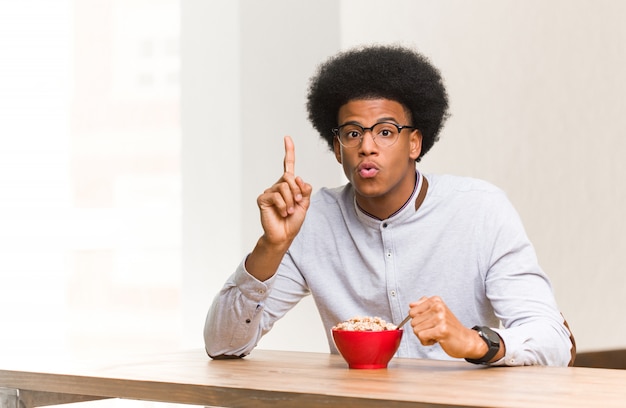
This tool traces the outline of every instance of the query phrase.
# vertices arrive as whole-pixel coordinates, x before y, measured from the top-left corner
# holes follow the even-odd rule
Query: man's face
[[[379,146],[375,142],[371,131],[366,131],[360,144],[355,147],[343,147],[335,138],[334,151],[338,162],[342,164],[346,176],[355,189],[358,203],[363,209],[380,218],[385,218],[403,205],[413,191],[415,180],[415,160],[419,157],[421,150],[421,134],[418,130],[402,129],[396,142],[390,146]],[[367,129],[380,122],[391,122],[401,126],[411,125],[406,111],[402,104],[388,99],[359,99],[348,102],[339,109],[338,122],[339,126],[349,123],[356,124]]]

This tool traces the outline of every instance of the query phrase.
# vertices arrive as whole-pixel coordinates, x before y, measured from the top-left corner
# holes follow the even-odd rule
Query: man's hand
[[[411,325],[414,333],[423,345],[427,346],[439,343],[443,350],[450,356],[456,358],[470,358],[477,359],[482,357],[489,351],[486,343],[481,339],[476,331],[462,325],[439,296],[423,297],[416,302],[410,304]],[[494,361],[504,355],[504,343],[501,348]]]
[[[261,216],[261,221],[267,243],[288,246],[297,234],[304,220],[306,212],[309,206],[312,187],[294,174],[295,164],[295,148],[291,138],[287,135],[284,139],[285,150],[284,163],[284,172],[280,179],[258,197],[257,202]]]
[[[295,150],[293,140],[287,135],[284,139],[285,153],[283,166],[285,171],[276,183],[266,190],[256,199],[260,212],[262,228],[264,232],[257,245],[246,261],[246,269],[259,280],[266,280],[275,273],[282,258],[299,231],[304,221],[310,202],[312,187],[300,178],[295,176]]]

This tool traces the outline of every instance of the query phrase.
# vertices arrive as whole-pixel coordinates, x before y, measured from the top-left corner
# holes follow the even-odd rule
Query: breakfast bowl
[[[372,330],[350,330],[337,325],[331,331],[333,340],[338,351],[347,363],[349,368],[358,369],[377,369],[386,368],[389,362],[399,347],[403,333],[403,329],[398,329],[394,327]]]

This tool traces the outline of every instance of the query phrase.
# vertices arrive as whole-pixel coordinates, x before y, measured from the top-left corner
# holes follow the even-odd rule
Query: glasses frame
[[[416,130],[417,128],[413,126],[407,125],[399,125],[395,123],[386,121],[376,123],[370,127],[364,127],[360,125],[353,123],[347,123],[331,129],[332,132],[337,139],[341,146],[345,148],[357,148],[362,144],[364,136],[367,131],[372,131],[372,139],[377,146],[382,147],[390,147],[394,145],[397,141],[402,130],[409,129]],[[379,145],[376,140],[376,136],[373,131],[373,128],[381,124],[385,124],[392,125],[396,127],[398,131],[398,136],[391,144],[387,145]],[[353,146],[347,146],[342,143],[341,138],[339,133],[341,129],[346,126],[356,126],[362,129],[362,133],[357,144]]]

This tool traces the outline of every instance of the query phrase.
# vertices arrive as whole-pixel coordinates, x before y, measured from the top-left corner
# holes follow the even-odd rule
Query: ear
[[[341,151],[341,147],[336,136],[333,139],[333,148],[336,159],[338,163],[342,164]]]
[[[418,129],[414,129],[411,133],[409,138],[410,146],[410,159],[417,160],[421,153],[422,143],[422,134]]]

